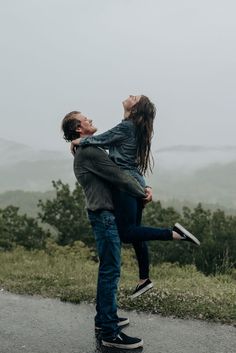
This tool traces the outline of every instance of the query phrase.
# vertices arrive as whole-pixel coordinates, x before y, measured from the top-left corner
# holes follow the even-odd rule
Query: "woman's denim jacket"
[[[137,179],[141,186],[145,187],[146,185],[145,181],[143,177],[139,172],[137,162],[136,163],[137,144],[135,136],[135,127],[133,121],[130,119],[123,119],[122,122],[113,128],[103,133],[96,136],[92,136],[86,137],[81,139],[80,146],[93,145],[99,146],[105,149],[109,149],[109,155],[112,160],[125,171]]]

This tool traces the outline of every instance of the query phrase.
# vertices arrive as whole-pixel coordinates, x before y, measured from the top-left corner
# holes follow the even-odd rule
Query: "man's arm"
[[[99,148],[90,146],[85,148],[84,149],[83,153],[86,153],[86,158],[90,163],[87,164],[86,167],[89,171],[95,174],[106,181],[115,186],[120,190],[128,193],[135,197],[141,198],[145,198],[145,194],[144,190],[136,180],[136,179],[130,176],[119,168],[116,164],[111,161],[109,157],[105,151]]]

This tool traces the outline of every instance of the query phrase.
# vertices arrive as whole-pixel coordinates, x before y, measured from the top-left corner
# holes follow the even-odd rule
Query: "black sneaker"
[[[173,231],[174,231],[180,235],[182,239],[180,240],[183,240],[191,242],[199,246],[200,246],[200,241],[192,234],[182,226],[178,223],[175,223],[174,228],[173,226]]]
[[[129,323],[129,318],[123,318],[119,317],[118,320],[119,320],[117,324],[118,326],[118,327],[122,328],[128,325]],[[101,331],[102,328],[99,326],[95,326],[95,331]]]
[[[120,318],[119,316],[119,320],[117,325],[119,326],[117,327],[123,327],[128,325],[129,323],[129,318]]]
[[[143,345],[143,340],[135,337],[131,337],[126,335],[122,332],[121,332],[113,339],[102,339],[102,345],[108,347],[113,347],[121,349],[133,349],[144,346]]]
[[[135,289],[131,296],[129,297],[132,299],[133,299],[141,295],[152,288],[153,288],[153,283],[149,280],[151,279],[147,279],[144,283],[140,285],[138,284]]]

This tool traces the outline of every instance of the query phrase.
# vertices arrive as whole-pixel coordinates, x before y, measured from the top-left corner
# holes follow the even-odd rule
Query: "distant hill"
[[[191,145],[177,145],[175,146],[163,147],[159,149],[156,151],[157,153],[162,152],[182,152],[180,153],[187,152],[201,152],[212,151],[223,152],[221,151],[228,152],[232,152],[236,153],[236,146],[228,145],[230,146],[211,146]]]
[[[0,138],[0,167],[4,166],[8,166],[17,164],[20,162],[30,162],[45,161],[49,160],[54,161],[52,160],[68,159],[68,153],[64,152],[48,150],[42,150],[34,149],[24,144],[17,143],[15,142]]]
[[[73,174],[73,158],[69,152],[65,153],[58,151],[37,150],[23,144],[15,143],[11,141],[0,139],[0,166],[1,170],[0,177],[0,193],[9,190],[21,189],[19,190],[42,191],[49,190],[52,188],[51,181],[60,179],[72,185],[75,181],[75,178]]]
[[[19,207],[19,212],[22,214],[26,213],[27,215],[32,217],[36,217],[39,211],[38,207],[37,207],[39,199],[43,201],[54,198],[56,194],[54,190],[46,192],[39,192],[23,191],[18,190],[14,191],[10,191],[6,192],[0,194],[0,208],[4,208],[10,205],[14,206]],[[162,207],[172,207],[176,210],[181,213],[183,206],[186,206],[193,210],[197,206],[197,202],[192,202],[188,200],[168,199],[165,200],[161,199]],[[228,214],[236,215],[236,209],[226,207],[221,204],[217,203],[212,204],[207,202],[202,202],[202,206],[206,209],[213,211],[220,209],[224,210]],[[154,200],[160,199],[154,197]]]
[[[172,200],[186,201],[195,203],[199,201],[212,204],[220,204],[228,209],[236,209],[236,146],[185,146],[179,145],[166,148],[162,148],[154,152],[155,166],[154,174],[147,181],[152,184],[156,199],[160,199],[165,201]],[[0,193],[13,190],[34,191],[44,192],[52,189],[51,181],[60,179],[65,183],[69,183],[70,186],[74,187],[75,179],[73,172],[73,158],[69,152],[39,150],[33,149],[27,145],[15,143],[0,138]]]
[[[40,198],[42,201],[46,201],[48,199],[52,199],[54,198],[56,194],[54,190],[46,192],[31,192],[27,191],[15,190],[16,191],[11,191],[5,192],[0,194],[0,208],[4,208],[10,205],[14,206],[19,207],[19,212],[22,214],[27,213],[29,216],[36,217],[37,214],[39,210],[38,211],[37,205]]]
[[[155,197],[162,200],[167,200],[174,199],[182,201],[184,200],[196,203],[200,202],[214,204],[219,204],[227,208],[236,209],[236,161],[225,164],[219,164],[215,163],[188,173],[182,172],[179,170],[166,171],[164,168],[154,172],[154,174],[149,179],[149,183],[153,185],[153,189]]]
[[[40,160],[32,162],[23,161],[9,166],[1,167],[0,182],[0,192],[11,190],[15,190],[40,191],[44,191],[52,189],[52,185],[51,181],[60,179],[67,183],[71,185],[75,183],[75,178],[73,172],[72,160],[60,159],[62,160]]]
[[[173,146],[162,148],[154,152],[154,158],[158,169],[166,169],[171,170],[176,169],[179,173],[179,169],[181,169],[181,174],[201,168],[216,163],[221,164],[225,164],[236,161],[236,146],[200,146],[194,145],[195,146],[176,145],[178,146]]]

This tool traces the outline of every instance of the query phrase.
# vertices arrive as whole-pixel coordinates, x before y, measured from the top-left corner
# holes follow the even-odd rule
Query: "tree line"
[[[195,264],[198,269],[206,274],[223,273],[227,272],[236,267],[236,216],[230,215],[226,215],[224,211],[220,210],[212,211],[204,209],[200,203],[192,210],[187,207],[183,207],[182,212],[178,212],[172,207],[163,207],[160,201],[153,201],[144,209],[143,224],[155,227],[172,227],[176,221],[181,223],[194,234],[196,234],[201,242],[201,247],[196,247],[186,242],[165,242],[157,241],[149,242],[149,247],[151,255],[151,261],[154,265],[160,262],[177,262],[181,265],[190,264]],[[59,181],[52,181],[56,194],[54,199],[45,201],[39,200],[38,205],[39,211],[37,217],[35,218],[19,214],[19,208],[11,206],[0,209],[0,251],[11,251],[18,245],[24,246],[27,250],[36,249],[45,249],[47,245],[47,239],[51,237],[59,246],[72,245],[76,240],[80,240],[90,247],[95,247],[95,242],[89,222],[88,222],[83,191],[78,183],[75,184],[75,188],[71,191],[69,185]]]

